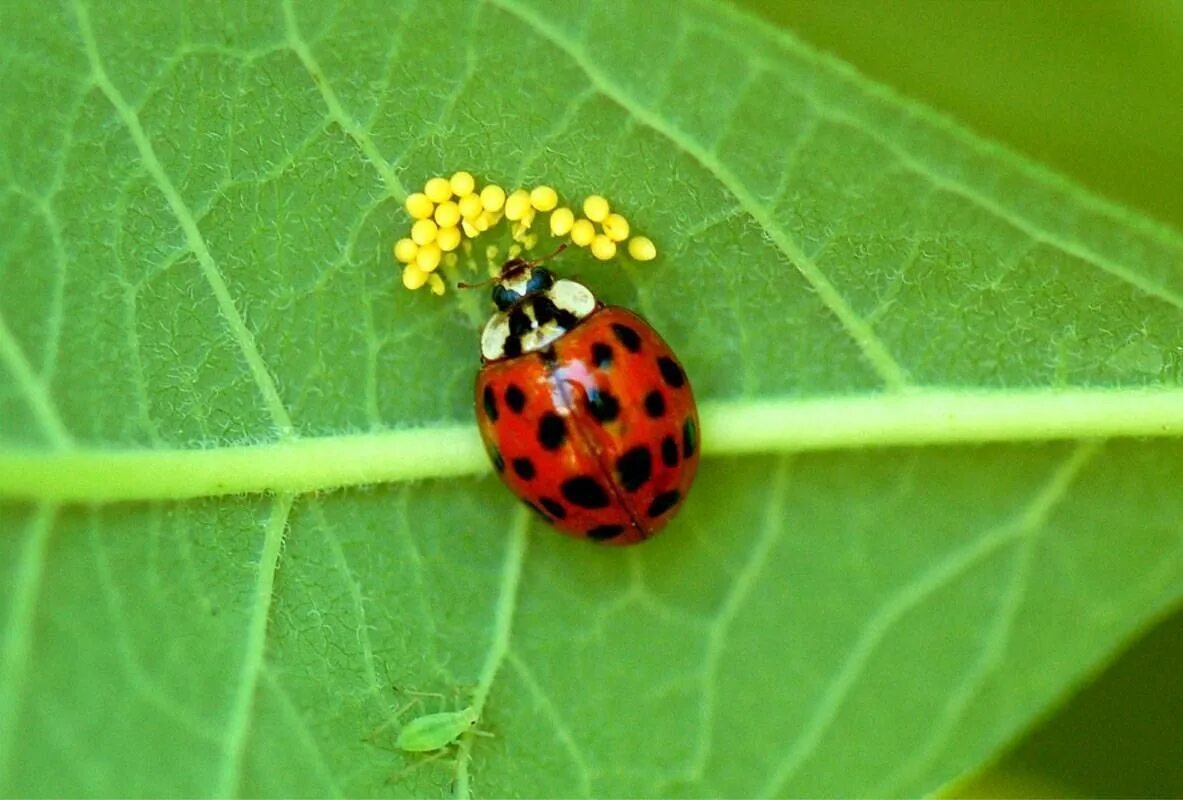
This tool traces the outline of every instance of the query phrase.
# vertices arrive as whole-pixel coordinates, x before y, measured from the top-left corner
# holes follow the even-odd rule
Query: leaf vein
[[[1057,496],[1055,492],[1045,492],[1040,501],[1035,504],[1015,523],[1020,533],[1019,545],[1006,589],[998,604],[977,658],[969,665],[964,678],[950,693],[937,720],[930,725],[927,736],[917,747],[911,757],[898,764],[895,770],[870,792],[875,796],[893,796],[911,794],[906,787],[907,782],[924,773],[947,745],[957,726],[989,677],[1003,664],[1014,623],[1020,612],[1030,581],[1030,569],[1040,537]],[[1081,443],[1069,458],[1069,469],[1060,472],[1069,479],[1096,454],[1100,446],[1097,442]],[[1066,481],[1060,489],[1060,496],[1068,489]]]
[[[522,571],[528,544],[527,533],[530,521],[527,510],[519,505],[511,519],[502,571],[502,580],[495,607],[489,646],[472,699],[472,705],[479,720],[482,714],[495,680],[508,652],[521,581]],[[457,764],[456,797],[469,797],[469,780],[468,769],[472,735],[468,733],[463,737]]]
[[[106,603],[108,619],[104,625],[106,640],[112,645],[111,649],[119,658],[128,677],[127,684],[135,694],[143,698],[149,706],[162,713],[178,730],[184,729],[210,744],[217,741],[219,732],[205,720],[196,715],[174,697],[158,679],[155,671],[144,666],[135,646],[137,638],[128,628],[127,623],[132,617],[122,599],[122,586],[113,576],[97,521],[92,520],[88,530],[95,575]]]
[[[355,632],[358,644],[361,648],[361,656],[368,686],[372,694],[379,695],[382,691],[375,667],[374,649],[370,637],[364,598],[360,584],[350,564],[340,539],[335,530],[329,523],[324,512],[323,505],[318,498],[309,503],[311,513],[317,525],[321,530],[330,555],[341,575],[356,616]]]
[[[967,133],[963,125],[940,113],[920,104],[902,99],[898,93],[885,85],[869,82],[850,65],[832,56],[815,50],[787,31],[756,21],[748,14],[736,6],[704,0],[694,0],[701,11],[758,30],[763,37],[774,42],[779,52],[875,99],[888,102],[896,106],[906,106],[909,114],[935,130],[958,136],[961,144],[971,151],[991,160],[1003,159],[1022,173],[1024,178],[1054,191],[1071,191],[1075,193],[1074,200],[1108,219],[1115,220],[1169,247],[1178,248],[1183,244],[1178,232],[1143,215],[1129,212],[1123,207],[1089,192],[1083,192],[1073,183],[1027,160],[1015,157],[1012,151],[992,141]],[[816,94],[798,92],[798,95],[815,103],[819,109],[827,107]]]
[[[874,332],[846,301],[817,265],[775,220],[769,207],[759,202],[738,177],[703,146],[634,99],[592,62],[581,49],[541,16],[520,6],[511,0],[491,0],[497,5],[529,25],[561,51],[580,68],[600,92],[617,104],[642,124],[659,134],[696,161],[722,184],[765,231],[780,251],[797,269],[844,328],[887,387],[893,390],[907,389],[909,382],[906,372]]]
[[[58,508],[51,504],[42,504],[36,508],[27,527],[24,544],[14,565],[9,607],[0,646],[0,775],[10,774],[11,760],[14,754],[14,739],[21,717],[25,686],[34,641],[34,619],[43,576],[48,546]]]
[[[311,48],[301,35],[291,0],[283,0],[283,9],[288,45],[297,56],[322,96],[330,116],[355,143],[374,167],[383,181],[388,192],[401,202],[406,196],[406,191],[391,165],[382,155],[366,129],[350,116],[344,108],[312,52]]]
[[[0,316],[0,360],[16,380],[25,396],[33,415],[54,449],[63,450],[70,448],[72,440],[50,396],[48,389],[35,373],[2,316]]]
[[[770,479],[766,511],[761,529],[753,543],[748,557],[739,571],[730,582],[730,589],[720,605],[715,622],[709,630],[700,678],[702,697],[696,744],[687,774],[689,780],[700,781],[705,774],[713,742],[714,715],[720,686],[720,665],[723,658],[730,629],[754,590],[773,549],[783,534],[784,506],[790,459],[782,456]]]
[[[962,391],[933,389],[898,395],[711,401],[700,403],[704,453],[711,457],[831,450],[1130,437],[1178,438],[1183,435],[1183,388]],[[77,448],[62,452],[0,447],[0,497],[83,502],[183,499],[258,492],[313,492],[358,485],[483,475],[492,468],[472,424],[459,424],[196,449],[111,450],[98,448]]]
[[[506,660],[517,674],[531,696],[542,710],[571,762],[575,766],[578,777],[578,796],[593,797],[593,789],[590,768],[584,759],[572,733],[556,706],[540,685],[536,677],[521,657],[511,648],[506,652]]]
[[[1052,473],[1047,482],[1014,519],[983,533],[968,543],[946,554],[931,567],[899,587],[868,620],[855,640],[841,667],[821,695],[802,731],[783,756],[758,795],[764,797],[781,796],[799,769],[818,748],[878,646],[888,637],[898,621],[907,613],[1002,547],[1011,543],[1047,518],[1056,504],[1065,496],[1073,481],[1098,448],[1096,444],[1081,444]],[[1016,607],[1004,606],[1007,630],[1011,619],[1009,614],[1017,611]],[[999,648],[1006,643],[1003,638],[998,643]],[[993,652],[988,648],[989,657],[994,658]]]
[[[94,84],[108,100],[126,129],[149,174],[164,197],[183,231],[189,247],[197,259],[203,274],[215,297],[218,307],[238,346],[274,423],[282,437],[292,433],[292,423],[272,377],[259,351],[254,337],[233,299],[228,286],[201,233],[196,219],[165,171],[135,111],[107,75],[90,25],[88,12],[82,3],[75,0],[74,8]]]
[[[272,513],[265,530],[259,561],[253,604],[244,642],[244,653],[236,683],[236,691],[230,707],[225,734],[222,739],[223,758],[215,795],[226,797],[237,795],[241,790],[242,763],[247,745],[255,699],[261,676],[265,669],[265,648],[270,611],[283,540],[293,502],[292,494],[284,494],[275,498],[272,505]]]
[[[315,771],[327,789],[323,794],[328,797],[343,797],[347,794],[341,790],[320,746],[309,729],[307,721],[301,714],[287,691],[279,682],[273,670],[265,663],[260,673],[262,678],[277,700],[281,708],[292,722],[286,729],[293,731],[297,740],[311,756],[311,763]],[[302,785],[301,789],[307,793],[309,787]]]

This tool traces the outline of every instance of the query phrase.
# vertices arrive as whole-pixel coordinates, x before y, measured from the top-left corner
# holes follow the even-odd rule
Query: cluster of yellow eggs
[[[628,219],[613,210],[604,196],[590,195],[582,204],[582,217],[561,203],[557,192],[547,185],[508,192],[496,184],[488,184],[478,190],[474,176],[461,170],[450,177],[433,177],[426,181],[423,190],[407,196],[405,207],[414,221],[408,237],[399,239],[392,248],[395,259],[404,265],[402,279],[405,287],[412,290],[427,286],[438,296],[445,292],[445,283],[436,270],[444,262],[455,263],[453,253],[466,239],[471,241],[503,220],[510,221],[513,238],[530,248],[536,240],[529,232],[538,214],[549,214],[549,233],[580,247],[588,247],[593,257],[606,261],[616,256],[618,244],[624,242],[629,255],[638,262],[656,258],[656,247],[648,237],[631,235]]]

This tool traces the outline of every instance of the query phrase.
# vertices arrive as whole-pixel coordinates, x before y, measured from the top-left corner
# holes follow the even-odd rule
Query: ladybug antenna
[[[500,281],[506,275],[506,267],[512,264],[519,270],[526,266],[532,267],[537,266],[556,257],[568,247],[568,243],[562,243],[552,252],[535,260],[528,260],[517,257],[507,260],[498,274],[482,281],[474,283],[458,282],[456,288],[465,289],[481,288]]]
[[[459,289],[467,289],[482,288],[500,280],[500,275],[491,277],[479,282],[473,283],[459,282],[455,285]]]
[[[565,242],[560,244],[554,251],[547,255],[532,261],[527,262],[532,266],[537,266],[556,257],[560,254],[567,248],[568,244]]]

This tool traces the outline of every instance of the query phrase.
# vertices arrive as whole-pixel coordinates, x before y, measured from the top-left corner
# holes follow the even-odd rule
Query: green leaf
[[[1183,385],[1183,236],[1097,200],[752,21],[712,4],[494,2],[484,4],[240,5],[217,16],[198,6],[9,6],[2,36],[4,81],[0,303],[0,793],[7,795],[891,795],[930,792],[982,765],[1183,596]],[[600,191],[659,244],[651,265],[604,266],[575,251],[560,260],[608,301],[638,308],[678,350],[703,403],[704,460],[697,487],[666,534],[629,551],[599,548],[550,534],[487,473],[471,419],[475,295],[405,293],[389,252],[408,224],[400,203],[428,177],[462,168],[508,187],[549,182],[569,201]],[[394,750],[399,720],[474,704],[490,737],[463,736],[457,752],[431,762]],[[415,691],[443,693],[395,716]]]

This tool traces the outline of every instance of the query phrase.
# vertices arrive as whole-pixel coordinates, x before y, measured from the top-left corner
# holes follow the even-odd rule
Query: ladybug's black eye
[[[492,300],[496,307],[501,311],[505,311],[517,301],[521,297],[518,293],[500,284],[496,284],[492,290]]]
[[[531,294],[544,291],[552,287],[554,281],[552,273],[544,268],[536,267],[532,272],[526,287],[526,293]]]

